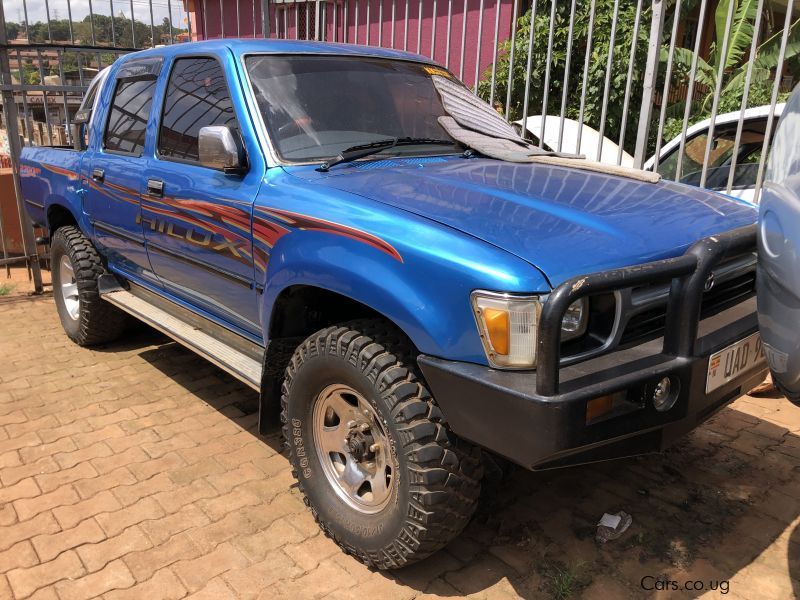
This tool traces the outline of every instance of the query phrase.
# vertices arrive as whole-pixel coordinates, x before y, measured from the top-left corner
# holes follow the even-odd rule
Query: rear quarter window
[[[117,82],[104,135],[104,149],[114,152],[119,152],[141,156],[144,147],[146,127],[152,105],[153,95],[156,83],[155,79],[124,79]]]

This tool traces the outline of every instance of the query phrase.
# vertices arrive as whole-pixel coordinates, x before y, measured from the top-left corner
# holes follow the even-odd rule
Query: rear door
[[[154,280],[145,248],[141,219],[141,201],[142,181],[146,162],[143,157],[146,128],[152,107],[156,83],[162,60],[150,58],[127,61],[118,69],[111,86],[106,86],[99,104],[108,107],[105,113],[101,109],[91,120],[90,143],[82,164],[82,177],[87,188],[84,206],[94,230],[96,243],[102,250],[112,268],[133,276]],[[98,118],[104,113],[105,119]]]
[[[142,216],[150,261],[164,288],[175,296],[250,333],[261,335],[254,278],[251,230],[252,207],[263,175],[263,164],[258,160],[251,160],[250,169],[245,175],[231,175],[200,165],[198,153],[198,133],[203,126],[222,125],[231,128],[235,134],[255,139],[255,133],[242,127],[250,127],[243,108],[231,92],[236,83],[226,76],[226,71],[235,73],[232,58],[227,52],[197,56],[179,56],[172,61],[160,114],[155,151],[147,161],[144,178],[148,191],[143,197]]]

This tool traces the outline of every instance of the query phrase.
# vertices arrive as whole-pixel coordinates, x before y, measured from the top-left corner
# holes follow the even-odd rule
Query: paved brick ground
[[[262,439],[255,432],[255,394],[212,366],[148,329],[135,330],[122,342],[89,351],[71,344],[61,331],[51,296],[30,299],[20,295],[0,300],[0,598],[215,598],[399,598],[474,595],[480,597],[642,597],[655,581],[726,581],[727,598],[790,598],[800,590],[800,409],[779,398],[741,398],[668,454],[542,474],[515,471],[501,481],[487,482],[484,503],[467,531],[443,551],[423,563],[391,575],[371,572],[343,554],[320,534],[294,488],[287,461],[280,455],[277,431]],[[620,539],[600,548],[592,537],[599,515],[621,509],[633,515],[633,527]],[[701,596],[700,590],[659,595]]]

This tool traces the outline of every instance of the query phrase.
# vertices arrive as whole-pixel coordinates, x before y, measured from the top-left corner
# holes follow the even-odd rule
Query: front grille
[[[716,284],[710,291],[704,293],[701,306],[701,319],[709,317],[753,296],[755,292],[755,283],[756,273],[753,266],[746,271],[736,274],[726,280]],[[620,339],[619,346],[625,346],[662,336],[666,323],[666,297],[663,303],[639,312],[630,318]]]

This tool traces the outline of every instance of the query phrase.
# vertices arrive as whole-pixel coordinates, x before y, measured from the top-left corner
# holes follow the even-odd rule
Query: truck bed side
[[[80,187],[80,173],[81,161],[84,153],[70,149],[47,147],[24,147],[21,154],[20,171],[22,194],[28,212],[35,224],[43,226],[48,226],[48,212],[55,206],[68,210],[80,225],[83,217],[82,211]]]

